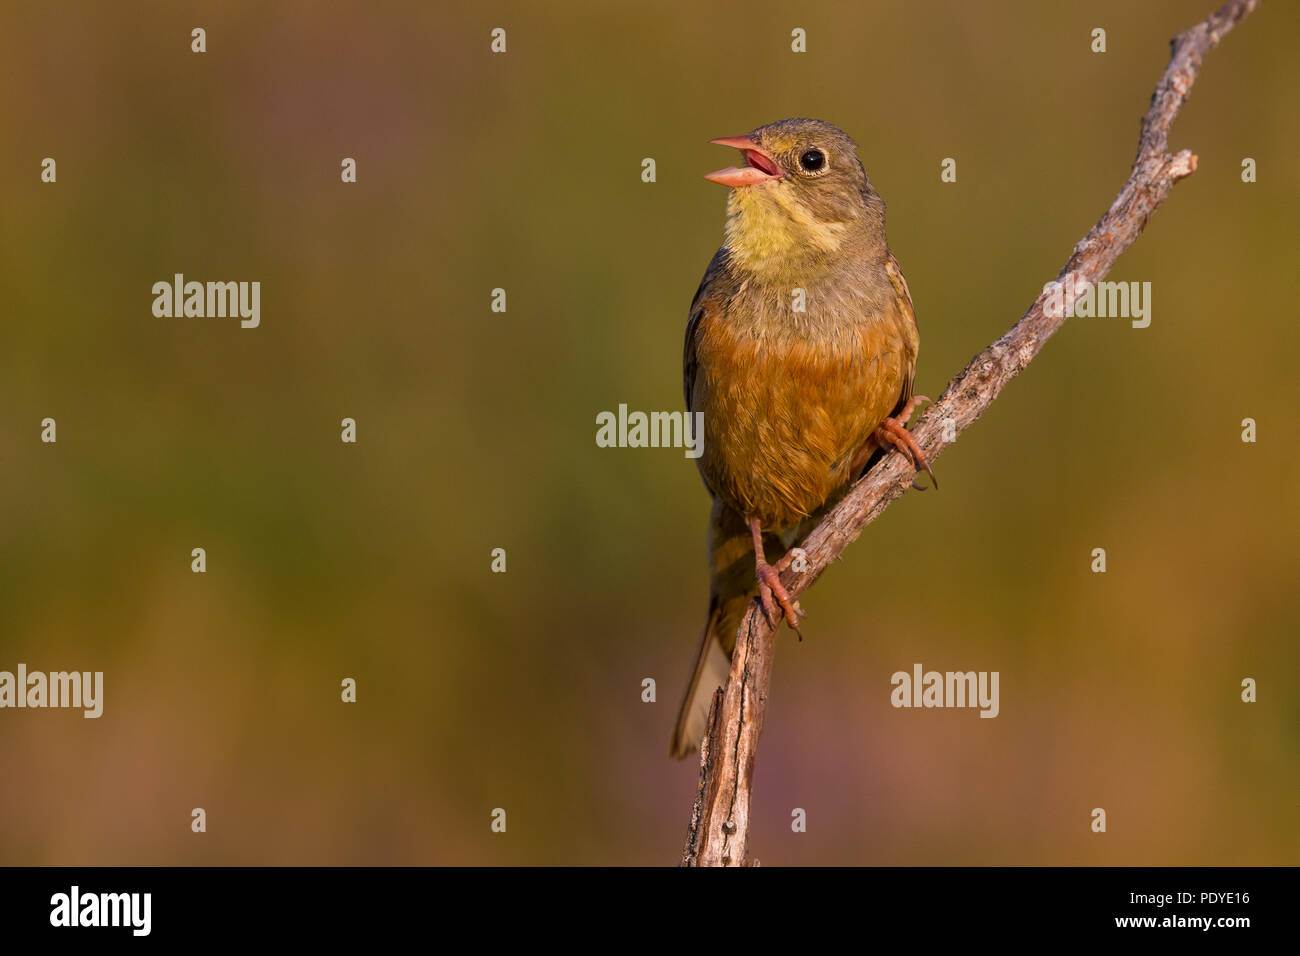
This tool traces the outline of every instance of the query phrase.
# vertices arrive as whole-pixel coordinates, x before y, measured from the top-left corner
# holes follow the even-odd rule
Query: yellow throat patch
[[[840,222],[828,223],[819,221],[797,200],[792,184],[779,182],[732,189],[728,202],[728,214],[725,231],[727,247],[739,264],[753,271],[770,273],[783,271],[783,267],[797,267],[811,253],[829,254],[839,249],[849,224]]]

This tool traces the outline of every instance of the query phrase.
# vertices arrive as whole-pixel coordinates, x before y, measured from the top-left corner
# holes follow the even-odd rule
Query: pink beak
[[[727,146],[741,150],[745,158],[746,165],[742,167],[730,167],[707,174],[704,179],[730,187],[746,186],[775,181],[781,178],[781,171],[774,158],[748,136],[719,138],[711,140],[712,144]]]

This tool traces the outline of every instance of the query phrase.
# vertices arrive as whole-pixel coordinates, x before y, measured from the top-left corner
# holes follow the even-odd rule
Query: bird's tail
[[[737,630],[753,597],[757,594],[752,538],[743,520],[726,506],[715,501],[710,524],[709,544],[711,575],[711,593],[708,615],[690,679],[679,714],[671,748],[672,757],[680,759],[699,750],[714,692],[727,683]]]
[[[714,692],[727,683],[738,628],[758,592],[752,534],[743,518],[730,508],[715,499],[710,521],[709,544],[711,579],[711,594],[708,615],[689,684],[682,704],[672,742],[671,755],[679,759],[699,750]],[[836,499],[830,499],[826,505],[794,527],[775,533],[764,532],[763,547],[769,564],[778,561],[792,544],[806,537]]]
[[[730,655],[724,651],[717,630],[719,611],[715,602],[711,602],[710,612],[705,626],[692,675],[682,703],[672,741],[671,756],[675,759],[681,759],[697,751],[703,737],[714,692],[727,683],[730,666]]]

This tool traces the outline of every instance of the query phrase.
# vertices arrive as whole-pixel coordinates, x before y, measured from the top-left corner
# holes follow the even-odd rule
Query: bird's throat
[[[728,200],[725,244],[736,266],[768,281],[803,280],[811,281],[832,267],[856,225],[852,222],[823,222],[816,219],[795,197],[789,184],[774,182],[767,184],[732,189]]]

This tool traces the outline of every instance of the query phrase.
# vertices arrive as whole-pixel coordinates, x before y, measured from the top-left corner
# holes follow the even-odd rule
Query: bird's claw
[[[760,601],[769,625],[774,629],[779,626],[779,622],[783,618],[790,628],[803,640],[799,628],[799,619],[805,613],[797,601],[793,600],[780,580],[779,572],[771,565],[766,562],[759,562],[756,567]]]
[[[917,472],[923,471],[928,474],[934,487],[938,488],[938,482],[925,456],[906,425],[917,404],[931,401],[925,396],[916,395],[910,399],[897,417],[887,417],[876,430],[875,437],[880,445],[891,445],[906,457]],[[913,481],[912,486],[918,490],[924,490]]]

